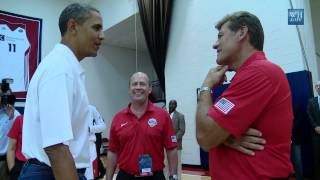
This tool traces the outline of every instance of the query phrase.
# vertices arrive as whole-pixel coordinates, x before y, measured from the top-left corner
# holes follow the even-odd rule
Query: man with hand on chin
[[[254,15],[248,12],[240,11],[226,16],[217,23],[216,27],[219,31],[218,35],[218,39],[212,47],[217,50],[217,67],[210,69],[202,85],[200,92],[196,115],[196,134],[199,145],[205,150],[210,151],[213,160],[210,163],[210,174],[216,180],[227,180],[231,179],[246,180],[260,180],[287,179],[293,171],[290,159],[291,132],[293,115],[290,88],[286,76],[281,68],[267,60],[263,51],[264,33],[259,19]],[[217,87],[224,81],[226,71],[237,71],[231,83],[224,93],[213,103],[211,100],[211,89]],[[242,138],[250,135],[254,130],[254,134],[262,135],[265,140],[264,149],[260,151],[253,151],[243,148],[248,145],[244,141],[249,139]],[[254,149],[258,147],[251,147]]]

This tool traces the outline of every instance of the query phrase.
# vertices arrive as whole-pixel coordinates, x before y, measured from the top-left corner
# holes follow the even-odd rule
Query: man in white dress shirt
[[[43,179],[52,179],[67,180],[85,179],[84,173],[86,168],[90,166],[88,139],[88,122],[90,119],[89,104],[84,82],[85,78],[84,71],[79,62],[86,57],[95,57],[104,37],[102,29],[102,18],[98,10],[90,6],[75,3],[66,7],[62,12],[59,19],[59,26],[62,38],[61,42],[55,46],[53,50],[48,54],[40,64],[32,78],[29,87],[25,107],[22,143],[22,151],[28,160],[21,172],[20,177],[21,180],[30,179],[36,180]]]

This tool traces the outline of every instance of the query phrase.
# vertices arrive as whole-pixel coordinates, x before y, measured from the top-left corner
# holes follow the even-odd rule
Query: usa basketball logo
[[[153,127],[157,125],[157,120],[153,118],[152,118],[148,120],[148,125],[151,127]]]

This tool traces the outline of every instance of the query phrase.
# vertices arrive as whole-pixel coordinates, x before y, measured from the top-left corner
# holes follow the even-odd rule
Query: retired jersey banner
[[[13,79],[13,83],[9,86],[16,96],[18,100],[25,100],[27,88],[28,88],[29,82],[39,63],[40,63],[41,53],[41,37],[42,19],[20,15],[15,14],[3,11],[0,10],[0,81],[5,78],[9,78]]]

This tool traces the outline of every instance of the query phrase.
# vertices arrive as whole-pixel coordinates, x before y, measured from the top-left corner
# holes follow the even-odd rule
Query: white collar
[[[71,49],[67,46],[61,43],[57,43],[59,44],[56,44],[55,48],[59,51],[63,53],[67,58],[65,58],[69,61],[68,62],[72,64],[72,66],[76,68],[77,73],[81,74],[85,72],[81,65],[80,64],[80,63]]]

